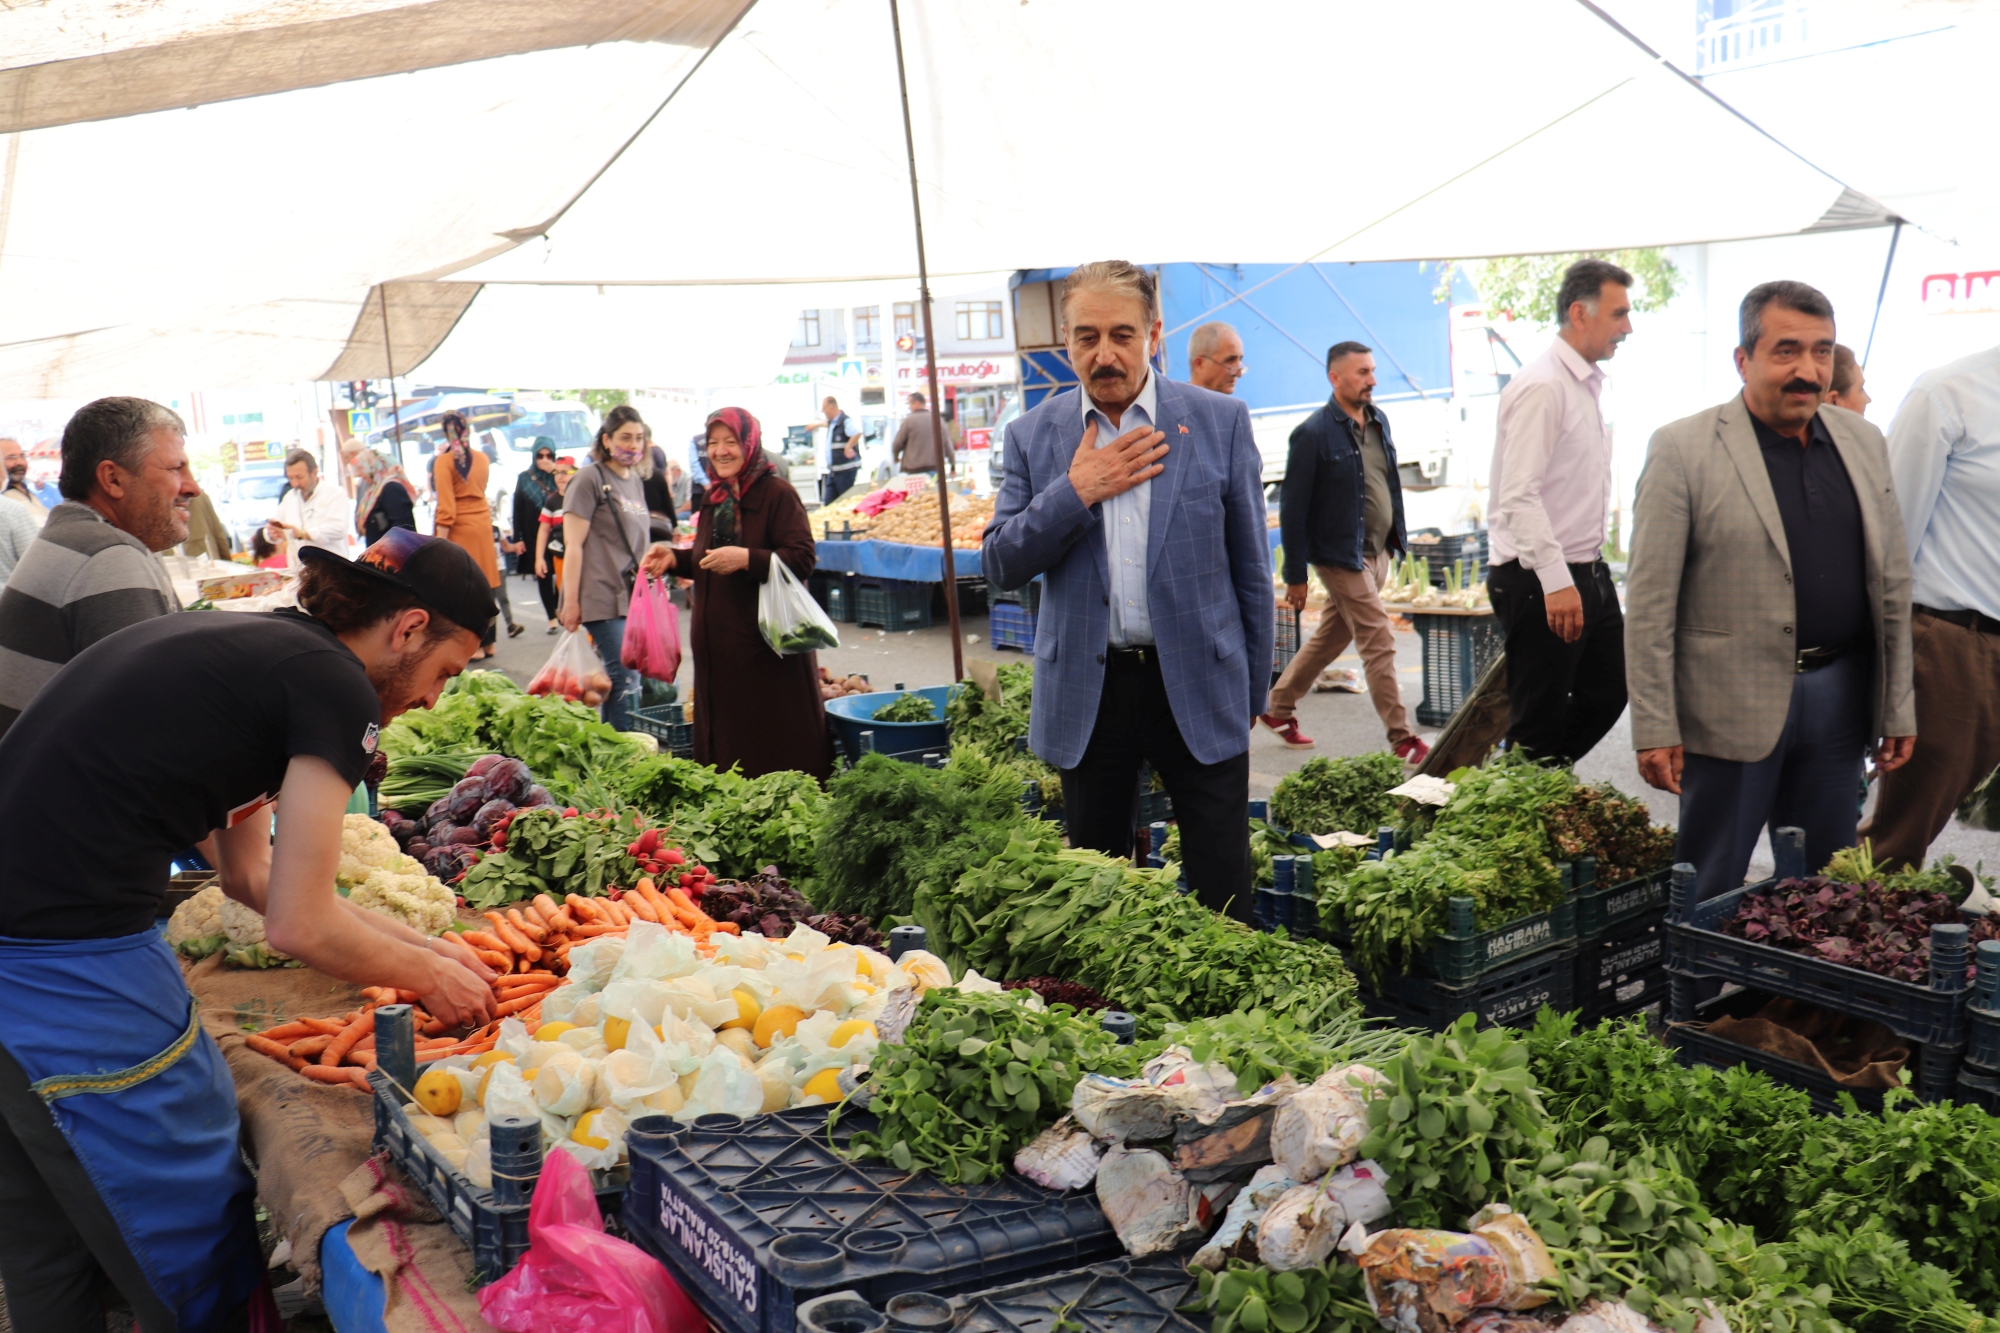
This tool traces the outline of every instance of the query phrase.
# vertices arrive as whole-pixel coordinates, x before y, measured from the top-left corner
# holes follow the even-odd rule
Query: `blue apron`
[[[199,1027],[198,1014],[173,953],[158,933],[151,931],[105,940],[43,941],[0,938],[0,1010],[6,1051],[19,1063],[92,1180],[159,1301],[176,1312],[181,1333],[204,1333],[235,1311],[262,1279],[262,1259],[254,1221],[255,1184],[239,1152],[239,1121],[232,1078],[218,1045]]]

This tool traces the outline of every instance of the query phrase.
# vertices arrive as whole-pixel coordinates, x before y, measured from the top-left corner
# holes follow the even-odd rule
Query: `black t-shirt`
[[[546,555],[552,558],[565,555],[562,518],[565,502],[564,493],[559,488],[544,504],[542,522],[550,528],[545,550]]]
[[[1867,587],[1864,524],[1855,488],[1825,424],[1816,414],[1810,421],[1806,446],[1777,432],[1751,413],[1751,417],[1778,507],[1795,576],[1796,638],[1800,649],[1842,648],[1856,643],[1873,631]]]
[[[210,611],[160,617],[111,634],[74,658],[42,690],[0,742],[0,936],[41,939],[110,938],[150,929],[169,883],[171,858],[216,829],[268,814],[292,755],[323,757],[350,784],[360,783],[377,743],[381,703],[359,659],[328,628],[299,612],[245,613]]]

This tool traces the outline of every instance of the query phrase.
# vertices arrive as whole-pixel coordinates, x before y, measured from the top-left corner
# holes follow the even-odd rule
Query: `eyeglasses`
[[[534,456],[535,461],[549,460],[553,460],[555,456],[552,452],[545,452],[537,452]]]

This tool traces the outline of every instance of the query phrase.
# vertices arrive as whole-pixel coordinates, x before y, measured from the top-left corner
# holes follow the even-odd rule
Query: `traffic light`
[[[916,338],[910,334],[903,334],[896,339],[896,345],[899,350],[907,353],[913,351],[916,345]]]

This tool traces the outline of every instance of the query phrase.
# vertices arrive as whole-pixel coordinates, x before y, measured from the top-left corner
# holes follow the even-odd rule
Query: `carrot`
[[[442,1019],[430,1018],[420,1030],[423,1037],[428,1038],[435,1038],[449,1029]]]
[[[312,1018],[299,1020],[315,1032],[333,1035],[338,1034],[352,1018],[351,1014],[348,1019],[326,1019]]]
[[[571,932],[580,922],[570,914],[570,910],[565,907],[558,910],[551,919],[551,929],[556,932],[565,933]]]
[[[320,1055],[319,1062],[323,1067],[336,1067],[347,1054],[363,1037],[372,1035],[374,1028],[374,1013],[370,1011],[363,1014],[342,1030]]]
[[[304,1061],[295,1056],[282,1044],[258,1034],[245,1034],[246,1044],[253,1050],[286,1064],[295,1070],[302,1066]]]
[[[429,1037],[418,1040],[415,1044],[418,1049],[427,1050],[432,1050],[444,1047],[452,1047],[458,1044],[457,1039],[444,1037]]]
[[[394,992],[396,1002],[416,1005],[421,999],[421,993],[416,991],[399,989]]]
[[[631,911],[635,918],[655,924],[662,924],[662,918],[653,905],[637,892],[631,892],[621,901],[621,905]]]
[[[314,1030],[303,1021],[294,1020],[263,1031],[259,1035],[268,1040],[282,1043],[301,1037],[311,1035]]]
[[[608,935],[624,934],[628,927],[618,925],[603,924],[583,926],[574,933],[585,939]]]
[[[530,962],[538,961],[541,955],[538,947],[526,935],[497,913],[486,913],[488,919],[494,922],[500,938],[512,952]]]
[[[540,991],[504,1001],[497,1005],[495,1011],[497,1017],[518,1014],[532,1006],[539,1004],[543,996]]]
[[[659,891],[650,878],[641,878],[635,887],[635,892],[650,906],[654,909],[662,922],[668,921],[672,906]]]
[[[326,1034],[317,1034],[293,1042],[289,1048],[290,1054],[300,1057],[310,1057],[319,1055],[336,1038]]]
[[[713,929],[715,933],[725,933],[731,935],[740,936],[741,928],[733,921],[719,920],[714,922]]]
[[[532,941],[538,943],[546,936],[546,927],[536,922],[531,921],[517,908],[508,908],[505,914],[508,923]]]
[[[665,896],[667,901],[681,921],[693,928],[705,924],[712,929],[714,921],[700,910],[684,890],[677,886],[668,890]]]
[[[511,953],[487,949],[479,949],[474,952],[480,961],[490,967],[504,971],[512,966],[513,961]]]
[[[298,1071],[309,1078],[325,1083],[343,1085],[367,1090],[366,1071],[358,1068],[321,1066],[308,1064]]]
[[[545,918],[552,918],[560,912],[561,907],[552,896],[546,893],[535,895],[532,905],[543,913]]]
[[[596,903],[575,893],[568,893],[565,898],[566,905],[576,916],[580,924],[593,924],[598,918],[598,907]]]
[[[461,939],[472,948],[500,952],[507,952],[507,946],[498,936],[484,931],[467,930],[461,934]]]

